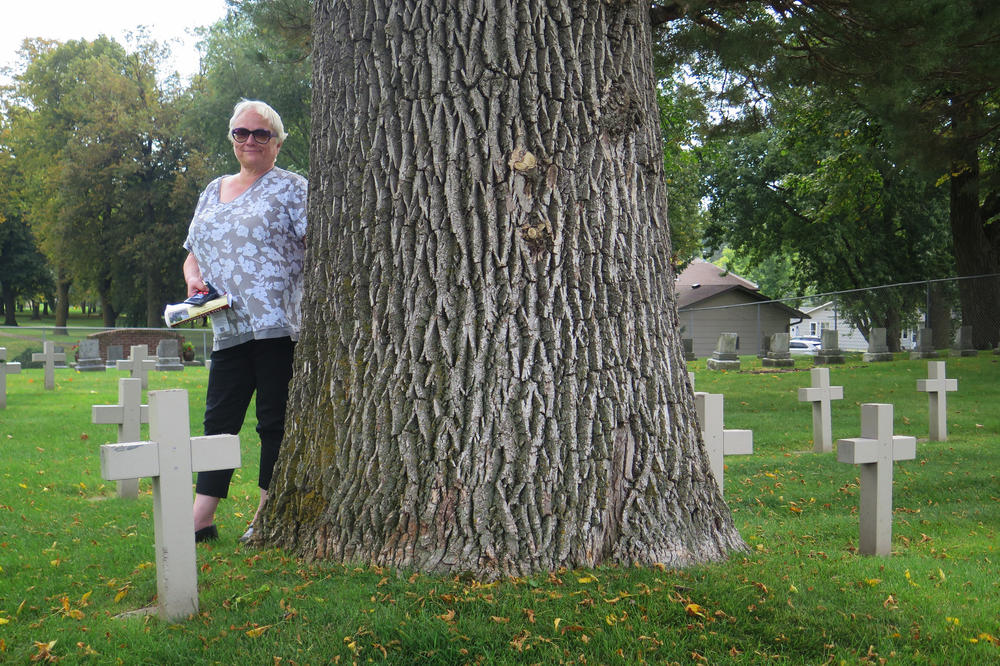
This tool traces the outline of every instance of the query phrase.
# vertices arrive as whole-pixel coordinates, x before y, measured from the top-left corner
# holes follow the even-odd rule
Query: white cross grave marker
[[[130,358],[127,360],[117,360],[116,365],[118,370],[130,370],[130,377],[141,379],[141,386],[143,390],[148,389],[148,372],[154,368],[156,364],[156,357],[148,357],[148,349],[146,345],[131,345]]]
[[[66,362],[66,357],[65,353],[56,353],[54,342],[46,340],[43,344],[43,353],[32,353],[32,361],[36,362],[40,361],[44,362],[44,388],[47,390],[54,390],[55,386],[54,377],[54,369],[56,361]]]
[[[859,518],[860,522],[859,551],[864,554],[889,555],[891,551],[893,462],[897,460],[908,460],[916,457],[916,437],[893,435],[893,404],[864,403],[861,407],[861,438],[838,439],[838,462],[861,465]]]
[[[240,444],[237,435],[222,435],[191,437],[189,427],[188,396],[186,390],[166,390],[149,392],[150,441],[101,445],[101,477],[110,480],[152,476],[159,616],[168,621],[181,619],[198,612],[197,569],[194,535],[192,480],[192,472],[240,467]]]
[[[6,378],[7,374],[16,374],[20,373],[21,369],[20,363],[16,362],[6,362],[7,352],[6,348],[0,347],[0,409],[6,408]]]
[[[812,402],[814,453],[824,453],[832,451],[832,440],[831,400],[843,399],[843,386],[830,386],[830,379],[829,368],[811,368],[811,387],[798,388],[798,401],[803,402]]]
[[[141,379],[119,378],[118,405],[92,405],[92,422],[96,424],[118,424],[117,442],[121,443],[136,442],[140,441],[141,423],[149,423],[148,405],[141,405]],[[119,498],[134,499],[138,497],[138,478],[120,479],[116,483]]]
[[[957,391],[957,380],[952,378],[946,378],[946,363],[942,361],[928,361],[928,379],[917,380],[917,391],[922,392],[927,392],[929,401],[929,419],[930,431],[929,440],[934,441],[947,441],[947,423],[946,419],[947,403],[946,393],[950,391]]]
[[[724,398],[723,394],[714,394],[703,392],[695,392],[696,409],[712,471],[720,487],[720,492],[724,492],[724,455],[748,455],[753,453],[753,434],[751,430],[728,430],[724,428],[723,408]]]

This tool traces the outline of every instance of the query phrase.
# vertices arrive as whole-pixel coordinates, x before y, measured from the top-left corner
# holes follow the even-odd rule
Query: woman
[[[286,134],[279,115],[264,102],[242,100],[235,108],[229,124],[231,144],[241,168],[238,173],[214,179],[201,194],[184,246],[189,252],[183,267],[189,297],[212,287],[233,297],[232,308],[211,315],[214,335],[204,421],[204,434],[238,434],[255,390],[261,453],[259,478],[260,500],[253,521],[240,540],[245,542],[252,535],[254,523],[267,497],[267,491],[282,439],[294,344],[298,336],[305,246],[307,179],[274,166]],[[218,538],[214,515],[220,499],[227,497],[233,469],[198,473],[194,506],[195,541]]]

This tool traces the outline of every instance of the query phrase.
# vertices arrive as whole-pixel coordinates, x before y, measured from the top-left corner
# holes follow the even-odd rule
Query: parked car
[[[818,340],[806,337],[792,338],[789,342],[789,350],[791,354],[801,354],[816,355],[822,346]]]

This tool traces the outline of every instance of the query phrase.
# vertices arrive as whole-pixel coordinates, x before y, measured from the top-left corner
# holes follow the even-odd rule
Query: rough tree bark
[[[704,456],[678,333],[646,3],[632,1],[552,2],[320,0],[315,5],[313,135],[304,329],[297,351],[287,435],[257,539],[310,557],[375,563],[432,572],[474,571],[486,577],[611,562],[680,565],[720,558],[743,545]]]

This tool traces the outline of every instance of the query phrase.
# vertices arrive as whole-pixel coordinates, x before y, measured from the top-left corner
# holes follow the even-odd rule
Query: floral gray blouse
[[[307,180],[302,176],[273,167],[236,199],[227,203],[220,202],[219,194],[222,177],[213,180],[200,196],[184,245],[197,259],[204,280],[221,292],[228,293],[233,297],[232,307],[212,315],[215,350],[223,349],[252,340],[289,336],[295,341],[299,336],[306,226]]]

